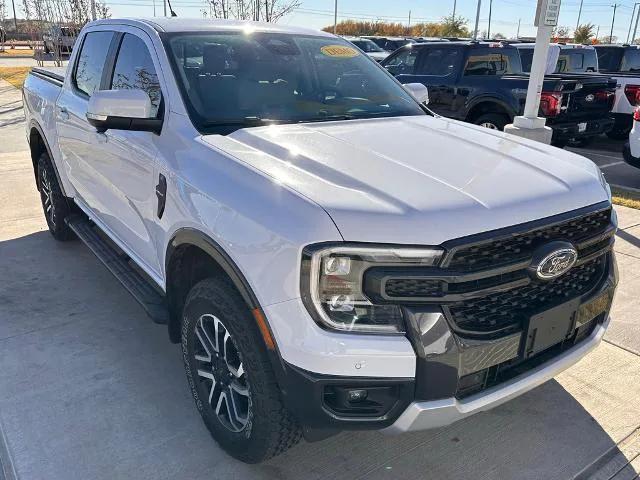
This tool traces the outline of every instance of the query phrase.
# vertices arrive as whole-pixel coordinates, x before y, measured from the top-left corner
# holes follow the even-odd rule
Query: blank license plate
[[[585,132],[587,128],[587,123],[585,122],[583,122],[578,124],[578,130],[580,133]]]
[[[528,330],[523,351],[523,356],[525,359],[545,350],[548,348],[561,342],[570,334],[574,323],[574,316],[579,306],[579,298],[537,315],[532,316],[529,321]]]

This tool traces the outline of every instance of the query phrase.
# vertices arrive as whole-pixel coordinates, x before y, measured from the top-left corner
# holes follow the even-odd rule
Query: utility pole
[[[408,21],[408,26],[410,29],[411,25],[411,10],[409,10]]]
[[[478,0],[477,7],[476,17],[474,31],[473,39],[477,41],[478,34],[479,22],[481,6],[481,0]]]
[[[619,6],[617,3],[612,5],[613,10],[613,14],[611,28],[609,39],[610,43],[613,43],[613,35],[615,20],[616,12],[618,6]]]
[[[598,24],[597,29],[596,36],[596,40],[597,42],[599,35],[599,31],[600,27]]]
[[[627,36],[626,41],[627,45],[629,43],[629,39],[633,25],[633,21],[634,19],[637,6],[640,5],[640,3],[636,2],[634,5],[632,14],[629,27]]]
[[[632,45],[635,42],[637,30],[638,28],[638,21],[640,18],[640,10],[639,8],[637,13],[633,34],[631,41]]]
[[[491,28],[492,8],[492,4],[493,0],[490,0],[489,9],[488,27],[487,32],[487,39],[491,39]]]
[[[338,8],[338,0],[335,0],[334,7],[334,26],[333,31],[334,35],[337,34],[337,28]]]
[[[521,18],[519,18],[517,32],[516,39],[519,39],[520,28],[521,24]]]
[[[576,25],[576,30],[578,29],[580,22],[581,14],[584,0],[581,0],[580,3],[578,15]],[[574,35],[575,37],[575,34]]]
[[[455,19],[456,13],[457,0],[454,0],[453,3],[453,7],[452,18]]]
[[[153,16],[156,17],[156,5],[155,0],[153,0]]]
[[[167,17],[167,0],[163,0],[164,8],[164,16]]]

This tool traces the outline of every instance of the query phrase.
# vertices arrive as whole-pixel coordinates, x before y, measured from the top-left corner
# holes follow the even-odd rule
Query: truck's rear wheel
[[[488,113],[479,116],[472,122],[475,124],[489,129],[503,131],[505,126],[509,123],[509,118],[505,115],[500,114],[496,113]]]
[[[74,238],[75,236],[65,222],[65,218],[69,215],[70,211],[68,200],[63,194],[50,159],[47,153],[43,153],[39,158],[37,167],[38,183],[41,200],[46,221],[50,232],[55,239],[59,241],[66,241]]]
[[[632,126],[615,126],[609,131],[605,133],[610,139],[619,140],[627,140],[631,131]]]
[[[206,425],[213,437],[227,453],[244,462],[257,463],[284,452],[299,441],[301,437],[300,427],[283,404],[280,391],[262,339],[251,314],[242,298],[233,287],[221,280],[206,279],[195,285],[189,293],[184,308],[182,326],[182,344],[183,358],[188,381],[197,407]]]

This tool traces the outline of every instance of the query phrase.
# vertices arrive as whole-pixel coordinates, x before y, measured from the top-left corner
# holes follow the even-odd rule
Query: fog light
[[[329,305],[330,310],[336,312],[350,312],[354,310],[354,305],[352,296],[346,295],[336,295],[331,297]]]
[[[355,403],[360,402],[366,400],[366,399],[368,395],[367,391],[363,389],[358,389],[360,390],[349,390],[347,396],[348,401],[351,403]]]

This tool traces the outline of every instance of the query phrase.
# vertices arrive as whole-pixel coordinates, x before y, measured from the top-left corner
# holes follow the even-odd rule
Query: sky
[[[455,0],[338,0],[338,19],[353,19],[382,20],[408,23],[410,10],[413,22],[434,21],[452,13]],[[617,8],[613,35],[618,37],[618,41],[627,41],[635,0],[584,0],[580,24],[590,22],[599,27],[599,33],[601,37],[609,35],[612,23],[613,11],[612,4],[617,3]],[[521,20],[520,36],[535,36],[535,28],[533,24],[537,0],[492,0],[492,34],[501,33],[509,37],[515,36],[518,29],[518,21]],[[318,29],[333,24],[334,0],[300,0],[301,5],[295,12],[281,20],[281,23]],[[155,1],[156,14],[163,15],[163,0],[106,0],[106,4],[110,7],[113,17],[124,16],[152,16]],[[204,0],[170,0],[174,9],[180,17],[201,17],[201,11],[206,4]],[[559,24],[574,29],[577,21],[579,7],[581,0],[562,0]],[[457,0],[456,13],[467,19],[472,29],[478,0]],[[482,0],[479,31],[486,31],[488,23],[490,0]]]

